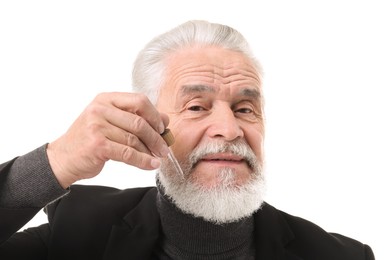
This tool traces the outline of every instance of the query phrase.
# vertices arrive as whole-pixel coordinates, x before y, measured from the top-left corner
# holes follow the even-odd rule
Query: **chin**
[[[206,221],[221,224],[235,222],[250,216],[260,208],[264,201],[265,187],[265,181],[262,173],[260,169],[254,172],[247,178],[238,178],[234,170],[227,168],[215,173],[217,177],[212,179],[208,178],[202,178],[195,173],[189,175],[183,180],[173,177],[172,174],[167,174],[162,170],[158,171],[157,179],[163,188],[165,193],[178,208],[184,212],[193,216],[202,218]]]
[[[211,188],[215,188],[219,186],[232,187],[239,187],[247,183],[251,179],[254,172],[251,168],[248,167],[246,163],[233,164],[229,163],[200,163],[194,168],[189,171],[188,177],[190,181],[207,189]]]
[[[222,188],[233,189],[238,189],[246,184],[250,181],[250,176],[245,177],[247,178],[238,177],[234,174],[227,174],[224,170],[223,173],[215,174],[213,175],[215,176],[208,177],[210,176],[205,177],[197,176],[196,174],[192,175],[191,176],[188,180],[190,182],[194,185],[198,186],[200,189],[209,190]]]

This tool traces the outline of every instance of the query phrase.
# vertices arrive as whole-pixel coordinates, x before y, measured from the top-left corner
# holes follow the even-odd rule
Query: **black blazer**
[[[84,186],[76,185],[71,187],[71,192],[63,198],[49,205],[46,209],[49,219],[49,223],[19,233],[13,234],[41,209],[0,209],[0,259],[74,259],[105,259],[109,260],[122,259],[133,259],[140,260],[149,259],[159,237],[160,231],[159,215],[156,208],[156,201],[157,189],[153,187],[120,190],[113,188],[98,186]],[[355,240],[336,234],[328,233],[316,225],[308,221],[285,213],[276,209],[269,204],[265,204],[255,215],[255,227],[256,259],[269,260],[279,259],[290,260],[352,260],[375,259],[371,248]],[[0,165],[0,181],[2,172],[8,166]]]

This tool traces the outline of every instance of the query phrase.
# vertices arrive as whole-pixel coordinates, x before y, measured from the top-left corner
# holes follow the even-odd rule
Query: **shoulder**
[[[133,208],[137,206],[144,198],[147,194],[152,195],[152,198],[156,197],[157,191],[156,187],[146,187],[125,189],[123,190],[111,187],[100,186],[75,185],[70,187],[70,191],[69,194],[47,206],[46,210],[50,221],[57,215],[63,215],[71,211],[75,217],[80,216],[89,216],[101,219],[105,217],[110,218],[114,216],[121,217]]]
[[[114,188],[102,186],[88,186],[76,185],[70,187],[69,194],[54,202],[47,206],[46,210],[49,219],[50,233],[50,249],[56,255],[71,255],[76,252],[79,256],[85,255],[84,259],[95,259],[100,258],[103,253],[112,234],[116,234],[116,230],[124,228],[128,228],[127,216],[132,215],[133,212],[137,212],[139,208],[147,208],[148,212],[136,216],[136,222],[148,215],[154,216],[157,210],[155,205],[156,201],[157,191],[156,187],[135,188],[122,190]],[[149,225],[158,226],[158,222],[153,217]],[[69,253],[69,248],[75,249]]]
[[[273,207],[268,204],[265,204],[265,210],[272,212],[271,215],[276,216],[283,224],[290,234],[291,239],[286,243],[286,247],[289,251],[306,259],[318,259],[318,255],[322,255],[323,259],[374,259],[372,251],[370,247],[355,239],[336,233],[329,232],[312,222],[303,218],[286,213]]]
[[[67,200],[91,200],[91,202],[103,203],[110,200],[110,204],[114,202],[120,203],[121,199],[127,198],[131,201],[137,201],[141,199],[147,193],[153,191],[157,191],[156,187],[143,187],[124,189],[120,189],[112,187],[92,185],[74,185],[70,187],[70,191],[69,196],[66,197]]]
[[[17,158],[15,158],[11,160],[3,163],[0,163],[0,175],[1,173],[0,177],[5,176],[5,173],[3,175],[3,172],[6,172],[8,171],[14,162]]]

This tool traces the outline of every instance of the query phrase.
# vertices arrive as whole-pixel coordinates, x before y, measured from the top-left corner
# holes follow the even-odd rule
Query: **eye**
[[[192,106],[191,106],[187,108],[188,110],[198,112],[203,111],[206,109],[203,107],[198,105],[194,105]]]
[[[250,108],[238,108],[240,109],[236,109],[235,112],[236,113],[248,114],[253,113],[253,110]]]
[[[255,105],[249,102],[240,102],[240,103],[234,106],[233,106],[232,110],[233,110],[237,118],[239,118],[247,120],[256,120],[256,121],[261,119],[261,110]]]

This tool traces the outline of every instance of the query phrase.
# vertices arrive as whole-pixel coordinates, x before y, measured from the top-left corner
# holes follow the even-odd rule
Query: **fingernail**
[[[159,130],[158,128],[160,134],[162,134],[164,132],[165,128],[165,127],[162,121],[159,126]]]
[[[169,151],[169,150],[168,146],[164,145],[163,145],[159,152],[160,152],[160,156],[165,157],[168,155]]]
[[[151,161],[151,166],[156,169],[160,167],[161,163],[159,159],[155,158],[154,157]]]

